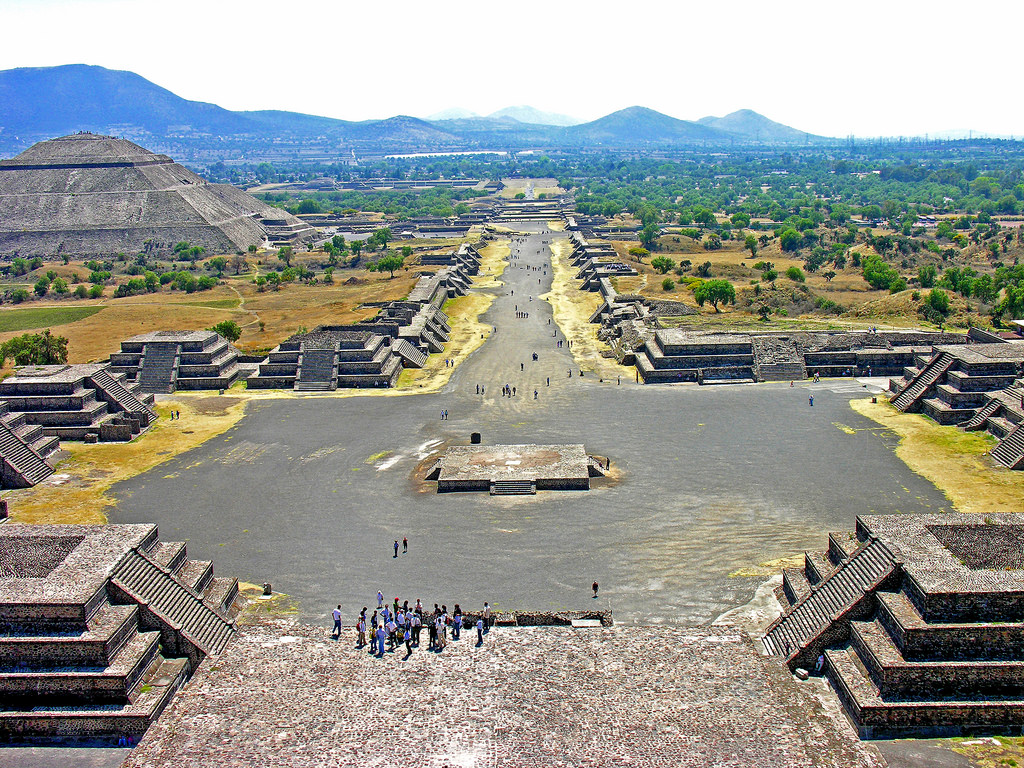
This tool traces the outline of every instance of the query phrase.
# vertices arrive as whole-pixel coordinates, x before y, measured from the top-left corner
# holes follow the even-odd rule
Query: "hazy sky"
[[[748,108],[803,130],[826,135],[913,135],[965,127],[988,133],[1024,135],[1024,99],[1019,97],[1020,42],[1024,5],[1017,0],[963,2],[784,0],[651,1],[543,0],[433,2],[321,0],[0,0],[0,68],[85,63],[133,71],[185,98],[216,103],[230,109],[283,109],[355,120],[406,114],[422,116],[458,105],[484,114],[509,105],[526,104],[588,120],[637,103],[686,120]]]

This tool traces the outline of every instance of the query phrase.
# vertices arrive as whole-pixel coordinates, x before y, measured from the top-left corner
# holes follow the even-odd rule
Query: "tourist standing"
[[[379,590],[377,594],[378,606],[378,611],[383,605],[383,593]]]
[[[386,631],[382,625],[377,627],[376,633],[377,653],[379,658],[383,658],[385,650],[384,651],[384,646],[386,635]]]
[[[484,627],[485,631],[489,631],[491,623],[491,610],[489,606],[488,602],[485,601],[483,610],[482,615],[484,623]]]
[[[592,585],[593,594],[593,598],[597,599],[598,595],[599,585],[597,581],[595,580]]]
[[[398,558],[398,552],[399,544],[397,540],[395,540],[394,543],[394,558]]]
[[[407,537],[403,537],[403,554],[408,552],[408,541]]]
[[[341,607],[339,604],[333,611],[332,613],[334,621],[334,633],[339,639],[341,632],[341,624],[342,614]]]
[[[357,622],[357,648],[361,648],[365,646],[366,642],[366,618],[361,616]]]
[[[420,643],[421,620],[418,613],[413,613],[411,620],[411,627],[414,644],[418,647]]]
[[[483,644],[483,630],[484,622],[482,616],[477,618],[476,626],[478,637],[478,641],[477,645],[480,646]]]

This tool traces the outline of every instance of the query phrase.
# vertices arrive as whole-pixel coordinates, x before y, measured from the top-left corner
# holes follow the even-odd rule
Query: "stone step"
[[[831,649],[824,652],[825,662],[825,673],[844,706],[856,725],[861,738],[890,738],[935,735],[941,733],[955,734],[963,730],[1001,730],[1019,727],[1024,720],[1024,699],[1009,699],[990,701],[957,700],[925,701],[920,700],[887,702],[880,697],[878,687],[857,663],[855,654],[850,649]]]
[[[75,705],[62,705],[49,710],[44,704],[22,711],[11,705],[0,709],[0,741],[9,744],[19,743],[67,745],[82,742],[89,744],[106,743],[113,745],[123,736],[130,736],[136,743],[140,740],[149,726],[154,722],[170,701],[174,694],[186,681],[190,672],[188,659],[163,659],[158,656],[150,666],[141,684],[134,689],[129,700],[120,705],[83,703]]]
[[[492,481],[490,489],[490,495],[494,496],[499,495],[532,495],[536,493],[536,485],[534,481],[514,481],[508,480],[502,481]]]
[[[903,656],[909,660],[969,659],[994,661],[1024,658],[1024,622],[972,623],[928,623],[914,604],[904,592],[876,592],[878,603],[877,618],[893,639]]]
[[[25,665],[37,669],[63,667],[107,667],[124,645],[136,632],[138,621],[138,608],[134,605],[117,605],[105,604],[90,618],[86,627],[79,632],[63,631],[56,633],[50,628],[35,623],[22,628],[9,625],[0,637],[0,668],[9,669]]]

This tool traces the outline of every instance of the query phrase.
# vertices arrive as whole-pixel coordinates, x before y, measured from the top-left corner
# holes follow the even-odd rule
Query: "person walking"
[[[460,606],[456,604],[453,611],[453,640],[459,640],[460,638],[462,622],[462,615]]]
[[[398,558],[398,552],[399,544],[397,540],[395,540],[394,543],[394,558]]]
[[[484,627],[485,631],[489,631],[491,624],[491,610],[489,604],[485,601],[483,610],[482,615],[484,622]]]
[[[357,648],[361,649],[366,643],[366,622],[365,617],[361,616],[357,622],[356,629],[357,627]]]
[[[484,621],[482,615],[477,618],[476,627],[478,638],[477,647],[482,646],[483,642],[483,633]]]
[[[383,607],[383,593],[379,590],[377,594],[378,608],[378,610]]]
[[[403,554],[407,553],[408,551],[408,541],[407,537],[403,537]]]
[[[404,631],[404,640],[407,651],[406,659],[410,657],[412,652],[411,637],[411,630],[407,627]]]
[[[597,581],[595,580],[592,585],[593,593],[593,598],[597,599],[598,595],[599,585]]]
[[[334,621],[334,635],[339,638],[342,630],[341,624],[342,614],[341,607],[339,604],[333,611],[332,613]]]
[[[813,407],[814,403],[814,399],[812,394],[810,397],[809,395],[809,406],[812,407]]]

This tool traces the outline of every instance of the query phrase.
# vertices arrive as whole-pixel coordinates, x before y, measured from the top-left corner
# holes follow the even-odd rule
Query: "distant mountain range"
[[[483,117],[464,110],[448,110],[428,120],[406,116],[357,122],[284,111],[230,111],[212,104],[186,100],[136,74],[86,65],[68,65],[56,67],[0,70],[0,152],[8,155],[39,139],[83,131],[126,136],[138,141],[186,147],[213,157],[229,143],[232,149],[254,150],[246,156],[302,156],[345,155],[354,152],[399,152],[542,148],[667,149],[697,145],[804,144],[836,141],[790,128],[749,110],[693,121],[680,120],[644,107],[630,107],[584,124],[573,118],[524,106],[509,107]]]

